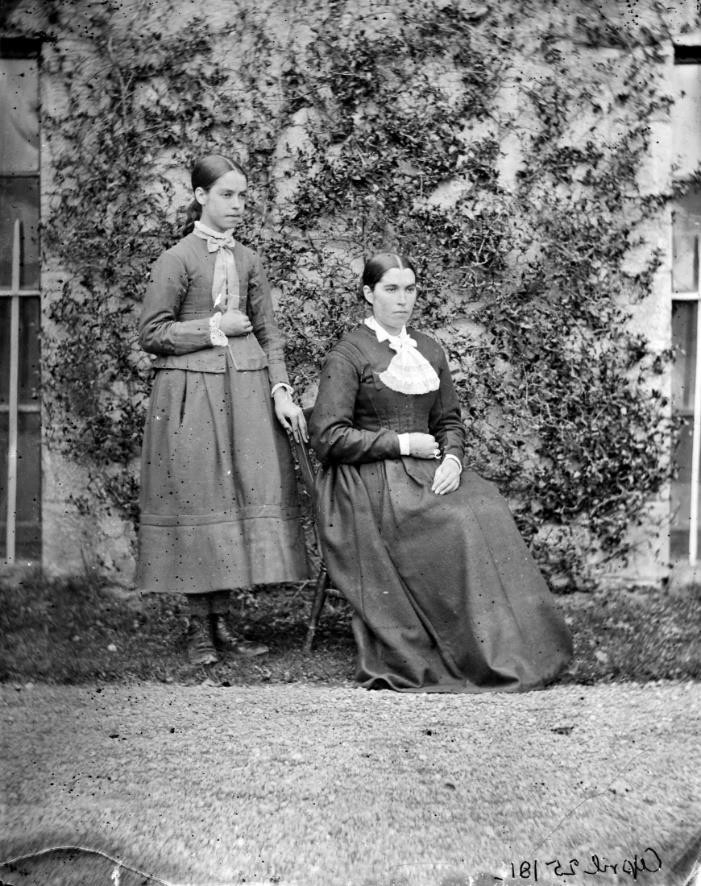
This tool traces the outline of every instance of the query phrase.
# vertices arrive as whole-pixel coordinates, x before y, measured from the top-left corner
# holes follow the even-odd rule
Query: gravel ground
[[[701,827],[700,684],[665,683],[564,686],[521,695],[457,696],[368,692],[355,688],[284,685],[229,688],[144,684],[97,687],[3,686],[1,692],[4,799],[0,844],[1,859],[64,842],[100,849],[169,882],[296,886],[493,886],[500,882],[533,884],[537,859],[537,883],[646,883],[677,886],[671,866]],[[4,884],[116,884],[105,860],[93,857],[92,867],[64,854],[0,868]],[[623,860],[644,857],[652,868],[653,848],[663,862],[660,872],[635,876]],[[597,868],[591,856],[619,865],[617,873],[584,873]],[[123,874],[119,886],[155,881]],[[554,859],[564,863],[560,877],[554,877]]]

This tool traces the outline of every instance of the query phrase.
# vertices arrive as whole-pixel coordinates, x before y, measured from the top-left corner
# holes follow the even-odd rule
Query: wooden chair
[[[298,442],[292,440],[303,483],[310,497],[313,515],[313,529],[320,558],[320,567],[316,580],[314,593],[306,637],[303,649],[305,653],[310,653],[313,643],[321,612],[329,592],[330,583],[326,566],[323,558],[316,520],[316,505],[315,470],[311,459],[308,445],[302,441]]]

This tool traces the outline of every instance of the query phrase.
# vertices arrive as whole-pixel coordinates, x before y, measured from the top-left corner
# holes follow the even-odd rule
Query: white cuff
[[[443,461],[450,459],[454,460],[458,465],[460,469],[461,474],[463,470],[463,465],[460,459],[454,454],[449,453],[444,456]]]
[[[410,433],[399,433],[397,435],[399,439],[400,451],[400,455],[405,456],[409,456],[411,452],[410,439]]]
[[[228,346],[228,340],[226,335],[220,328],[219,324],[222,316],[220,312],[216,312],[209,320],[209,333],[212,346]]]
[[[271,392],[271,397],[273,397],[277,390],[281,388],[285,389],[291,397],[293,394],[293,390],[292,386],[286,383],[282,382],[278,382],[272,387]]]

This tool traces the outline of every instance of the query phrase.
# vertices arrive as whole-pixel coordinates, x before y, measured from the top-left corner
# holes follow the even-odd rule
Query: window
[[[39,125],[38,102],[38,45],[36,41],[0,39],[0,541],[0,554],[10,563],[18,556],[31,559],[40,558],[41,534],[41,420],[39,390],[40,270],[39,247]]]
[[[678,475],[672,486],[671,554],[676,560],[687,556],[692,564],[697,561],[701,538],[699,534],[699,492],[701,457],[701,362],[697,358],[701,329],[699,257],[701,253],[701,188],[696,187],[674,204],[672,216],[672,341],[677,350],[672,383],[672,407],[676,415],[684,419],[679,449],[676,454]],[[694,174],[701,165],[701,47],[680,46],[675,49],[675,104],[672,110],[672,123],[675,148],[675,176],[681,180]]]

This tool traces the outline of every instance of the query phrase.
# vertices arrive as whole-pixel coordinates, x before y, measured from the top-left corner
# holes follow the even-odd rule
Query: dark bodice
[[[144,350],[159,357],[155,365],[203,371],[224,371],[227,348],[213,348],[210,340],[209,319],[213,315],[212,286],[216,253],[208,251],[206,241],[190,233],[160,257],[153,265],[139,323],[139,340]],[[267,365],[271,383],[288,382],[283,353],[284,341],[276,322],[268,283],[258,254],[237,242],[234,248],[234,257],[239,280],[240,296],[239,309],[250,318],[253,328],[253,335],[265,353],[265,360],[246,364],[246,369]],[[244,337],[238,337],[233,347],[242,349]]]
[[[310,423],[312,445],[325,463],[356,463],[400,457],[398,434],[412,432],[432,433],[439,442],[443,454],[452,453],[462,459],[464,448],[464,434],[459,405],[444,352],[435,340],[419,332],[410,330],[419,351],[432,365],[440,379],[440,389],[421,395],[407,395],[389,389],[379,378],[395,354],[387,342],[378,342],[374,332],[364,325],[345,336],[330,352],[321,374],[319,393]]]

